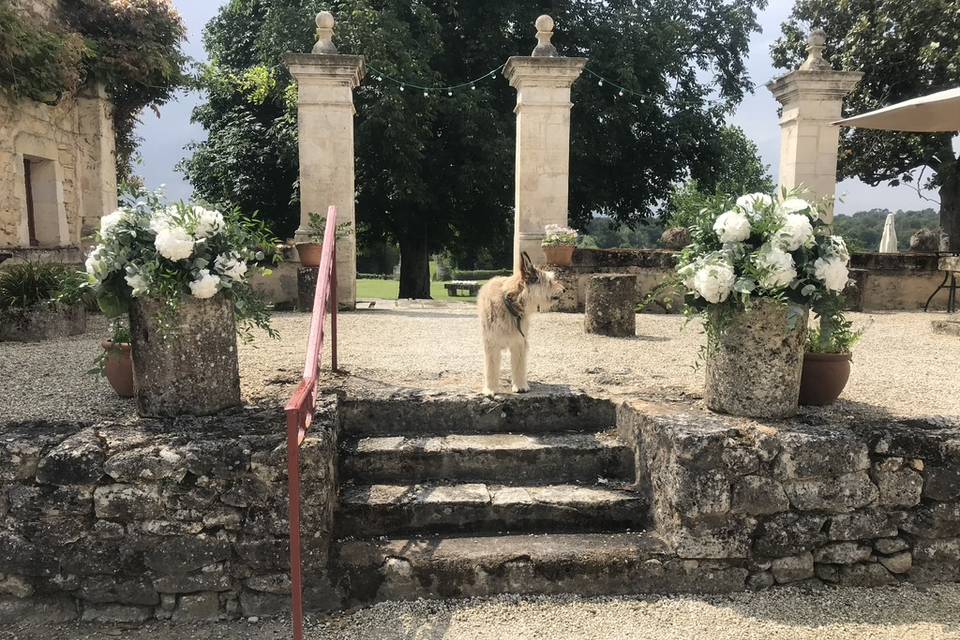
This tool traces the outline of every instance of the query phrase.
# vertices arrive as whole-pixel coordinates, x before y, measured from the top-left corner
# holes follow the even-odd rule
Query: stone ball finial
[[[550,42],[555,24],[551,16],[545,14],[539,16],[534,23],[537,29],[537,36],[538,43],[532,53],[532,56],[539,57],[554,57],[558,55],[556,48]]]
[[[822,29],[818,28],[811,31],[807,39],[807,45],[806,49],[808,54],[806,61],[801,65],[801,69],[825,69],[830,68],[830,64],[823,58],[823,51],[825,47],[826,39],[826,32]]]
[[[333,15],[328,11],[320,11],[316,16],[315,20],[317,28],[316,33],[317,41],[312,50],[313,54],[337,54],[338,52],[332,41],[335,22]]]

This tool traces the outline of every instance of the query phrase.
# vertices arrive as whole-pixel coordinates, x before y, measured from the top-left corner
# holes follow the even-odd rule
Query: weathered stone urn
[[[149,299],[133,299],[130,308],[130,322],[135,394],[138,412],[144,416],[208,415],[240,404],[240,394],[235,317],[232,301],[221,293],[210,299],[201,299],[185,295],[172,323],[173,332],[161,330],[163,301]]]
[[[706,371],[705,400],[708,408],[717,412],[739,416],[761,418],[785,418],[795,415],[797,411],[809,311],[805,308],[780,304],[770,300],[760,299],[748,310],[739,312],[725,328],[715,344],[708,344],[706,356]]]

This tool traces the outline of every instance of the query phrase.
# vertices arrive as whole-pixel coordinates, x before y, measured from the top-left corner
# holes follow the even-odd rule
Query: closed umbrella
[[[889,213],[885,221],[884,228],[879,249],[879,253],[898,253],[897,247],[898,243],[895,227],[895,213]]]
[[[955,88],[901,102],[870,112],[840,120],[833,123],[841,126],[908,132],[945,132],[960,131],[960,88]]]

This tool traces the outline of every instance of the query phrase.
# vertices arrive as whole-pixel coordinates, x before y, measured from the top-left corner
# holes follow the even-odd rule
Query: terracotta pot
[[[319,267],[322,254],[322,244],[309,242],[297,243],[296,247],[301,265],[305,267]]]
[[[848,381],[851,370],[851,353],[808,353],[804,354],[799,400],[800,404],[820,406],[832,404],[839,397]]]
[[[129,398],[134,396],[133,368],[130,343],[114,343],[110,340],[104,340],[101,344],[106,353],[106,357],[104,366],[106,378],[119,397]]]
[[[547,264],[558,266],[571,266],[575,245],[555,245],[553,246],[546,246],[542,247],[544,252]]]

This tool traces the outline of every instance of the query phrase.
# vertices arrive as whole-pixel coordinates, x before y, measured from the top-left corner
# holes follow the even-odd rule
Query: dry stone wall
[[[640,485],[648,488],[654,526],[680,558],[721,561],[744,569],[745,587],[757,588],[808,581],[854,586],[877,586],[906,580],[916,583],[960,581],[960,422],[935,420],[888,420],[832,423],[792,420],[765,424],[635,402],[619,409],[620,433],[635,444]]]
[[[76,619],[107,622],[135,622],[149,619],[206,620],[279,613],[289,607],[289,580],[285,420],[281,411],[247,408],[209,418],[177,418],[176,423],[145,420],[91,425],[32,423],[0,425],[0,623],[56,622]],[[338,606],[326,574],[328,547],[336,498],[336,417],[331,404],[323,406],[302,449],[302,467],[305,597],[310,608],[321,609]]]

